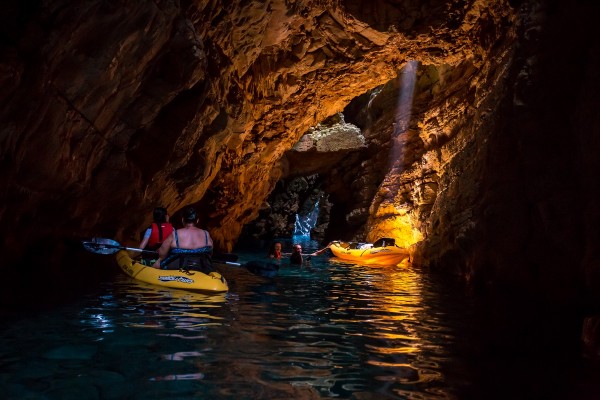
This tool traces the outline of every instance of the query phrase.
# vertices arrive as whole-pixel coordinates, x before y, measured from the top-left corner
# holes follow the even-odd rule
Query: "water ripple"
[[[114,282],[106,282],[100,295],[92,296],[55,313],[22,320],[0,332],[0,386],[6,386],[10,398],[82,398],[93,392],[100,398],[218,398],[222,399],[271,398],[452,398],[452,387],[445,385],[444,364],[457,361],[452,347],[457,337],[427,280],[417,271],[364,267],[316,260],[309,271],[283,265],[278,278],[267,280],[239,272],[231,279],[231,290],[228,294],[210,295],[162,289],[134,281],[119,275]]]

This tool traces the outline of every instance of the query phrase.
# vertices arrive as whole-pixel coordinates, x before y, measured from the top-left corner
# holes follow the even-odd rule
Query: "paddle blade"
[[[119,243],[113,240],[105,238],[94,238],[90,241],[82,241],[83,247],[88,251],[98,254],[114,254],[123,248]]]

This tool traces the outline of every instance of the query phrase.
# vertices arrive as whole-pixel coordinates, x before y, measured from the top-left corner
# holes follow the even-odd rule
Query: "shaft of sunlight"
[[[414,215],[400,193],[401,187],[402,173],[405,165],[407,134],[410,128],[413,108],[413,99],[415,94],[418,65],[418,61],[409,61],[400,72],[397,82],[399,86],[397,104],[395,111],[388,164],[388,170],[378,192],[379,197],[376,207],[372,210],[369,221],[368,234],[368,240],[376,240],[383,237],[391,237],[395,239],[398,246],[408,248],[422,239],[422,234],[413,221]]]
[[[404,147],[400,139],[401,135],[405,133],[409,128],[412,110],[417,68],[419,63],[414,60],[410,60],[402,69],[400,75],[400,81],[399,92],[392,135],[392,146],[390,152],[390,167],[398,172],[401,168],[404,157]]]

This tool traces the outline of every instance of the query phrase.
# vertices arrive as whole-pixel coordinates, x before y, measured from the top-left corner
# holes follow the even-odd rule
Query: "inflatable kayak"
[[[368,243],[348,242],[334,241],[328,246],[334,255],[340,259],[355,262],[359,264],[374,265],[396,265],[409,258],[410,254],[406,249],[396,246],[394,239],[380,239],[372,244]]]
[[[127,251],[121,250],[116,253],[117,262],[119,266],[126,274],[135,279],[148,283],[161,286],[179,289],[207,292],[228,292],[228,285],[224,277],[217,272],[211,272],[207,274],[198,271],[162,270],[147,266],[133,260],[129,255]]]

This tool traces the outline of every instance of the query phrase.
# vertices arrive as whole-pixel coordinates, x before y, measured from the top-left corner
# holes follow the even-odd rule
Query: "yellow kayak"
[[[161,286],[179,289],[207,292],[228,292],[228,285],[224,277],[217,272],[211,272],[207,274],[197,271],[190,270],[189,272],[174,270],[162,270],[147,266],[137,262],[130,257],[127,251],[121,250],[116,253],[117,262],[120,267],[126,274],[135,279],[148,283]]]
[[[409,258],[410,254],[406,249],[395,246],[392,239],[388,244],[379,240],[374,244],[351,242],[346,242],[334,241],[328,246],[334,255],[340,259],[355,262],[359,264],[374,265],[396,265]]]

